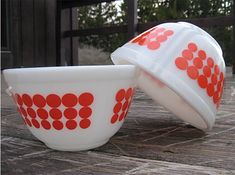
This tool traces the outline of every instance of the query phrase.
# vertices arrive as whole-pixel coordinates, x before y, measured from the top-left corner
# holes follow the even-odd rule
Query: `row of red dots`
[[[90,93],[86,92],[77,97],[77,95],[70,93],[68,93],[62,96],[62,98],[59,97],[61,96],[54,94],[49,94],[45,99],[42,95],[38,94],[37,94],[32,97],[30,95],[26,94],[24,94],[21,96],[18,94],[15,95],[15,97],[17,104],[21,106],[24,104],[28,107],[30,107],[34,104],[36,106],[40,108],[42,108],[46,106],[46,104],[51,107],[56,108],[54,107],[58,107],[62,104],[66,107],[73,107],[77,105],[78,102],[81,106],[87,106],[91,105],[94,99],[93,95]]]
[[[111,118],[111,123],[113,124],[117,122],[117,121],[121,121],[126,117],[129,107],[131,103],[131,101],[133,94],[133,90],[134,89],[130,88],[126,90],[125,89],[121,89],[116,93],[116,97],[114,98],[116,99],[116,103],[113,109],[113,113],[114,113],[112,117]],[[121,113],[120,115],[118,114]]]
[[[135,43],[137,43],[142,46],[146,45],[148,49],[153,50],[155,50],[159,48],[161,44],[161,43],[165,42],[168,38],[169,37],[174,34],[173,30],[166,30],[165,28],[161,28],[155,27],[157,28],[153,28],[146,32],[142,34],[141,34],[135,38],[130,42]]]
[[[46,119],[50,116],[52,119],[56,120],[61,119],[63,115],[67,119],[75,119],[78,115],[82,118],[88,118],[90,117],[92,113],[92,109],[89,107],[83,107],[77,112],[78,110],[74,108],[66,108],[63,112],[57,108],[53,108],[48,111],[50,112],[47,112],[47,110],[43,108],[39,108],[36,110],[32,109],[34,108],[29,108],[25,109],[25,108],[21,106],[20,105],[19,110],[24,117],[30,116],[32,118],[36,118],[37,116],[42,119]]]
[[[53,121],[52,124],[47,120],[41,120],[41,122],[38,120],[34,118],[32,119],[30,119],[26,117],[24,119],[26,125],[28,125],[30,127],[34,126],[35,128],[39,128],[41,127],[47,130],[50,130],[51,128],[52,127],[57,130],[62,130],[65,126],[68,129],[72,130],[77,128],[78,125],[76,120],[67,120],[65,124],[62,122],[58,120]],[[79,122],[79,126],[83,129],[85,129],[89,127],[91,123],[92,122],[88,119],[84,119]]]
[[[214,103],[218,106],[222,95],[222,91],[224,83],[224,75],[222,71],[221,73],[219,66],[215,63],[213,58],[207,56],[206,52],[203,50],[198,50],[197,44],[193,43],[189,43],[187,49],[182,50],[182,54],[180,57],[176,58],[175,63],[177,67],[178,68],[187,72],[187,74],[191,79],[196,80],[197,80],[199,87],[206,90],[207,93],[209,97],[212,97]],[[194,53],[198,53],[196,57],[194,57]],[[199,70],[202,70],[202,74],[199,73]],[[189,64],[192,63],[191,65]]]
[[[78,97],[74,94],[69,93],[62,96],[62,98],[55,94],[50,94],[45,98],[39,94],[33,95],[32,99],[28,94],[23,94],[21,97],[19,94],[15,94],[15,99],[14,97],[15,102],[20,106],[18,110],[24,119],[26,124],[31,127],[40,128],[40,123],[43,128],[48,130],[52,127],[57,130],[61,130],[65,127],[69,129],[75,129],[78,125],[75,119],[79,115],[82,120],[79,122],[79,126],[84,129],[88,128],[92,122],[88,119],[92,113],[92,109],[88,106],[92,104],[94,99],[93,95],[87,92],[82,94]],[[60,120],[64,114],[65,119],[68,119],[64,125]],[[58,107],[62,104],[67,107],[62,112]],[[72,107],[79,103],[82,107],[78,110]],[[53,119],[52,124],[47,120],[49,116]],[[39,109],[33,109],[32,107],[33,103]],[[52,108],[48,110],[45,108],[46,104]]]

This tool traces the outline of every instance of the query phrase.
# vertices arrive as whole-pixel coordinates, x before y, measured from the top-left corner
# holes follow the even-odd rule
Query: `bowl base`
[[[76,145],[57,145],[46,143],[44,144],[48,147],[55,150],[62,151],[82,151],[91,149],[99,147],[105,144],[110,140],[108,139],[106,140],[105,140],[98,142],[87,144],[85,144],[81,145],[82,144]]]

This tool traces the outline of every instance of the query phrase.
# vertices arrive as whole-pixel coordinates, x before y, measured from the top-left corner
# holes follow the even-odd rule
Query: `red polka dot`
[[[130,42],[135,43],[140,42],[138,41],[142,39],[142,37],[140,35],[136,37]]]
[[[220,81],[224,80],[224,75],[222,71],[220,74]]]
[[[83,106],[88,106],[92,104],[94,99],[93,95],[91,93],[87,92],[84,93],[79,96],[79,104]]]
[[[51,94],[46,97],[47,104],[51,107],[59,107],[61,104],[61,100],[59,96],[55,94]]]
[[[210,56],[207,60],[207,65],[211,68],[213,68],[214,64],[214,62],[212,58]]]
[[[125,101],[125,103],[123,105],[122,109],[124,112],[127,108],[129,103],[127,102],[129,101]]]
[[[201,69],[203,67],[203,63],[201,59],[198,57],[194,59],[193,62],[194,66],[199,69]]]
[[[217,77],[214,73],[211,77],[211,81],[215,86],[217,83]]]
[[[48,117],[48,113],[45,109],[41,108],[40,107],[37,111],[38,116],[42,119],[47,119]]]
[[[127,99],[127,100],[131,97],[133,89],[132,91],[132,88],[128,88],[127,93],[126,91],[125,99]]]
[[[168,36],[173,35],[174,32],[172,30],[168,30],[164,32],[164,35]]]
[[[51,124],[46,120],[42,120],[41,123],[42,127],[47,130],[49,130],[51,128]]]
[[[55,122],[54,120],[52,124],[53,126],[56,130],[60,130],[63,129],[63,123],[61,121],[57,120],[55,120]]]
[[[73,119],[77,117],[77,110],[74,108],[68,108],[64,110],[64,116],[68,119]]]
[[[219,93],[220,92],[216,91],[213,96],[213,102],[216,104],[219,100]]]
[[[156,38],[158,34],[156,34],[158,33],[154,31],[152,32],[147,36],[149,42],[152,38],[153,39]]]
[[[111,123],[113,124],[117,121],[119,116],[117,115],[119,114],[114,114],[111,119]]]
[[[36,119],[32,119],[32,123],[35,128],[40,128],[40,124],[39,123]]]
[[[203,59],[202,60],[206,59],[206,52],[203,50],[199,50],[198,53],[199,58]]]
[[[113,111],[115,113],[119,113],[119,111],[120,111],[122,107],[122,103],[119,102],[114,106]]]
[[[77,104],[77,100],[78,100],[76,95],[69,93],[67,94],[65,94],[62,98],[62,104],[67,107],[72,107],[76,105]]]
[[[30,117],[32,118],[36,118],[36,112],[31,108],[27,108],[27,112]]]
[[[62,116],[62,112],[60,110],[56,108],[52,108],[49,112],[49,113],[51,117],[52,118],[56,120],[60,119]]]
[[[157,41],[152,41],[150,42],[149,42],[147,46],[150,50],[154,50],[159,48],[160,47],[160,43]]]
[[[208,85],[207,88],[207,93],[209,97],[210,95],[210,97],[214,95],[214,85],[212,83]]]
[[[219,75],[220,71],[219,66],[217,65],[215,65],[214,69],[214,73],[217,75]]]
[[[189,60],[192,60],[193,56],[192,52],[189,50],[183,50],[182,55],[183,57]]]
[[[78,100],[76,95],[69,93],[70,94],[65,94],[62,98],[62,104],[67,107],[72,107],[76,105]]]
[[[123,89],[121,89],[117,92],[116,97],[116,101],[120,102],[124,99],[125,95],[125,90]]]
[[[68,120],[66,123],[66,127],[71,130],[75,129],[77,126],[77,122],[74,120]]]
[[[188,45],[188,49],[193,52],[197,51],[197,45],[194,43],[189,43]]]
[[[180,69],[182,70],[186,70],[188,66],[188,63],[186,59],[182,57],[178,57],[175,61],[176,66]]]
[[[206,77],[210,77],[211,75],[211,68],[210,70],[209,66],[204,66],[203,71],[203,72]]]
[[[22,99],[19,94],[15,94],[15,98],[19,106],[20,104],[20,106],[23,105],[23,103]]]
[[[82,118],[86,118],[90,117],[92,113],[92,109],[89,107],[82,107],[79,111],[79,116]]]
[[[31,127],[32,125],[29,119],[27,118],[25,118],[25,122],[27,125]]]
[[[42,95],[38,94],[37,94],[33,96],[33,102],[36,106],[41,108],[45,106],[46,104],[46,100]]]
[[[207,79],[204,75],[200,75],[198,78],[198,83],[201,88],[206,88],[207,86]]]
[[[187,73],[190,78],[195,80],[195,78],[196,80],[199,74],[197,68],[194,66],[190,66],[189,68],[188,66]]]
[[[27,113],[25,109],[22,107],[20,107],[21,114],[25,117],[27,117]]]
[[[22,97],[23,102],[26,106],[31,107],[33,103],[31,97],[27,94],[23,94]]]
[[[125,116],[125,112],[122,112],[119,118],[119,121],[122,121],[123,120]]]
[[[167,36],[163,35],[161,35],[156,38],[158,42],[161,42],[159,43],[166,41],[167,40]]]
[[[91,123],[92,122],[88,119],[84,119],[82,120],[81,120],[79,124],[82,129],[85,129],[89,127]]]
[[[221,91],[220,89],[221,96],[222,96],[224,89],[224,81],[221,86]]]
[[[166,28],[158,28],[153,32],[160,33],[166,30],[164,29]]]
[[[137,43],[142,46],[147,44],[148,43],[147,38],[143,38]]]
[[[219,91],[221,91],[222,83],[219,81],[217,85],[217,91],[221,92]]]

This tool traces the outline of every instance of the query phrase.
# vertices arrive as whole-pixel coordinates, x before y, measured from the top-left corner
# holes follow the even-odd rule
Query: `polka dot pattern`
[[[193,80],[195,80],[200,88],[205,90],[206,94],[210,97],[213,103],[215,104],[216,108],[218,108],[220,103],[223,92],[224,80],[224,74],[220,69],[213,58],[208,56],[205,50],[201,49],[199,49],[196,43],[190,42],[192,43],[188,43],[187,48],[184,49],[179,57],[176,57],[175,62],[176,67],[180,70],[185,72],[188,77]]]
[[[137,44],[141,46],[145,46],[150,50],[156,50],[160,48],[161,44],[165,42],[170,37],[174,34],[174,31],[169,29],[166,29],[162,27],[155,27],[139,35],[132,40],[131,39],[131,43],[133,43]]]
[[[45,96],[41,94],[32,94],[34,95],[26,94],[20,94],[16,93],[13,97],[14,100],[17,105],[18,110],[20,114],[23,118],[26,125],[37,129],[39,128],[47,130],[61,130],[65,129],[72,130],[79,128],[84,129],[89,128],[92,123],[90,118],[92,115],[92,110],[91,106],[94,100],[93,94],[89,92],[85,92],[78,95],[72,93],[68,93],[61,95],[53,94],[49,94]],[[124,94],[124,97],[129,98],[131,92],[126,93],[128,94]]]
[[[115,98],[116,102],[113,108],[113,115],[111,117],[111,121],[110,119],[111,124],[114,124],[123,120],[126,116],[131,103],[134,92],[134,89],[132,88],[124,89],[124,88],[117,91]]]

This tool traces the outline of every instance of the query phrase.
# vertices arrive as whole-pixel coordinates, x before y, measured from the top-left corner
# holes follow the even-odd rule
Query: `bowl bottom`
[[[45,143],[46,146],[52,149],[60,151],[80,151],[92,149],[99,147],[105,144],[110,140],[108,138],[107,140],[103,140],[99,142],[92,143],[86,144],[79,144],[75,145],[73,144],[59,145],[55,144]]]
[[[208,115],[203,116],[192,106],[185,99],[180,96],[166,85],[159,80],[149,74],[145,72],[142,72],[138,81],[138,84],[141,89],[158,103],[163,106],[181,119],[186,122],[194,126],[195,127],[205,131],[211,129],[211,126],[212,128],[214,122],[214,118],[208,113],[206,114]],[[207,111],[201,109],[201,112],[206,113]],[[196,103],[196,101],[193,102]]]

